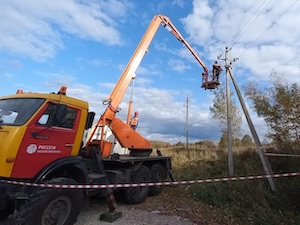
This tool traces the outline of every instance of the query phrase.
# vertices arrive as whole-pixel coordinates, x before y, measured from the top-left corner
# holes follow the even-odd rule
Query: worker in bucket
[[[218,61],[215,61],[213,65],[212,73],[213,75],[213,81],[215,81],[219,82],[219,76],[222,70],[222,68],[220,64],[219,65]]]
[[[138,112],[136,111],[135,113],[134,111],[134,115],[130,122],[130,127],[135,130],[136,130],[136,129],[138,125]]]

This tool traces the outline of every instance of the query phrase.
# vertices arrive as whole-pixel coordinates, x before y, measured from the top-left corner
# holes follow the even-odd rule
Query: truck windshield
[[[1,99],[0,102],[0,125],[22,125],[28,121],[28,120],[36,111],[43,103],[46,99],[34,98],[15,98],[13,99]]]

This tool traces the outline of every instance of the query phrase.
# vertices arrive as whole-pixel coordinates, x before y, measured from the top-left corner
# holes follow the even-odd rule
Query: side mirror
[[[53,126],[57,126],[61,124],[62,123],[64,118],[66,117],[67,109],[67,105],[63,104],[59,104],[59,106],[58,104],[56,110],[52,123]]]
[[[93,112],[88,112],[88,114],[85,128],[86,130],[92,127],[93,121],[94,121],[95,113]]]

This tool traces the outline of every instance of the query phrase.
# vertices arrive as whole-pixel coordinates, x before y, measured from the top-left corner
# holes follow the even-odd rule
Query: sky
[[[292,82],[300,83],[299,68],[300,43],[298,41],[300,34],[300,18],[299,14],[300,4],[297,0],[276,1],[272,0],[218,0],[154,0],[150,1],[132,0],[67,0],[61,1],[31,0],[23,1],[13,0],[7,1],[1,0],[0,19],[0,96],[13,94],[18,90],[49,93],[58,91],[62,85],[67,86],[67,95],[89,102],[90,110],[96,112],[98,117],[105,111],[102,100],[109,96],[154,16],[160,14],[167,16],[205,64],[209,71],[218,56],[224,72],[225,47],[229,47],[229,57],[239,59],[232,63],[232,71],[240,87],[250,80],[254,80],[262,87],[267,86],[271,71],[275,71]],[[133,110],[139,112],[139,132],[148,139],[174,143],[186,141],[186,126],[188,117],[188,135],[190,142],[205,140],[220,141],[221,131],[217,122],[211,118],[209,109],[213,103],[214,96],[212,91],[201,89],[202,80],[201,76],[203,69],[183,45],[161,25],[136,72],[134,88],[129,87],[120,105],[121,110],[116,116],[126,121],[129,98],[133,90]],[[256,130],[262,139],[267,130],[262,118],[258,118],[248,104]],[[245,120],[242,127],[244,134],[250,133]],[[223,86],[225,83],[225,72],[220,77]]]

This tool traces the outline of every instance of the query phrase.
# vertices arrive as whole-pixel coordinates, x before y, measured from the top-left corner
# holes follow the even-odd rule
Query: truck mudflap
[[[11,199],[7,193],[7,187],[6,183],[0,181],[0,221],[4,220],[10,215],[14,212],[15,207],[15,203],[13,199]]]
[[[0,182],[0,211],[3,210],[6,204],[7,194],[6,183],[2,182]]]

